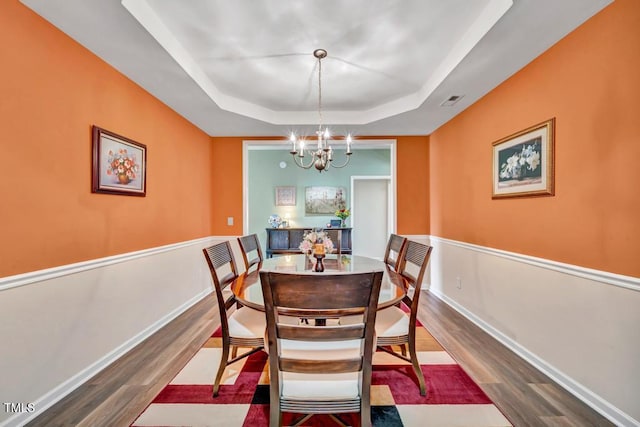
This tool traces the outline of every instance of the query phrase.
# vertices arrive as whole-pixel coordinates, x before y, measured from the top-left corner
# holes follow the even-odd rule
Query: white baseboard
[[[582,385],[547,363],[478,317],[445,295],[433,289],[430,291],[461,314],[536,368],[548,376],[554,381],[602,415],[618,426],[630,427],[639,426],[640,422],[614,406]]]
[[[102,358],[48,392],[43,396],[32,402],[37,411],[30,413],[26,412],[22,413],[18,413],[1,423],[0,427],[18,426],[23,425],[32,420],[80,386],[146,339],[159,330],[212,292],[209,290],[197,295],[159,320],[106,355]]]

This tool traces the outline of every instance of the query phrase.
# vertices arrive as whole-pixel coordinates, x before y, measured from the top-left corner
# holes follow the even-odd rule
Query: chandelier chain
[[[322,113],[322,85],[321,81],[322,71],[322,59],[320,56],[318,59],[318,101],[319,123],[319,130],[321,133],[322,129],[323,118]]]

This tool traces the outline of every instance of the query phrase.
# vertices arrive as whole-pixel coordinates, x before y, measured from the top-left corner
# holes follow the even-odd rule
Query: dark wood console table
[[[308,228],[266,228],[267,235],[266,248],[266,257],[270,258],[275,254],[296,254],[300,253],[299,246],[303,238],[304,234],[314,229],[310,227]],[[352,228],[348,227],[342,228],[336,228],[324,229],[327,230],[342,230],[341,245],[341,250],[342,254],[352,254]]]

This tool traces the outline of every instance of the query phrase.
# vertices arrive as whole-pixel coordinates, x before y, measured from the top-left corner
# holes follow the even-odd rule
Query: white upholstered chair
[[[402,302],[409,308],[409,313],[403,311],[400,307],[394,306],[379,311],[376,321],[376,332],[378,348],[412,364],[413,369],[417,378],[421,395],[426,396],[425,381],[416,354],[416,335],[417,315],[422,282],[432,249],[432,247],[412,241],[408,241],[396,265],[398,273],[404,278],[407,289],[407,293]],[[394,350],[391,346],[400,346],[400,353]],[[407,345],[409,356],[407,356]]]
[[[235,296],[229,292],[224,292],[228,287],[238,276],[235,260],[229,242],[224,242],[203,249],[204,256],[209,266],[213,282],[220,316],[222,340],[222,355],[213,386],[213,397],[218,395],[220,384],[224,370],[227,366],[252,354],[264,348],[264,336],[266,325],[264,313],[247,307],[238,306],[234,311],[233,308],[236,302]],[[237,357],[237,347],[244,347],[250,349]],[[230,348],[232,353],[229,361]]]
[[[327,414],[340,424],[345,423],[334,414],[356,412],[360,413],[360,424],[366,427],[371,425],[370,389],[371,385],[372,358],[374,350],[374,326],[382,273],[362,273],[350,275],[331,275],[287,274],[271,272],[260,272],[266,312],[270,378],[270,427],[281,426],[283,412],[307,414],[293,425],[299,425],[315,414]],[[322,327],[310,326],[303,322],[293,325],[281,322],[282,315],[304,318],[337,318],[348,315],[361,320],[349,325],[330,324]]]

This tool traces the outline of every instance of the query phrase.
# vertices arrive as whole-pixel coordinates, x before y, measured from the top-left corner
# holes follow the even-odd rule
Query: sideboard
[[[293,254],[300,253],[299,247],[305,233],[310,232],[313,228],[266,228],[267,235],[266,248],[266,257],[270,258],[275,254]],[[324,230],[342,230],[341,245],[341,252],[344,254],[352,254],[352,228],[348,227],[340,228],[339,227]]]

